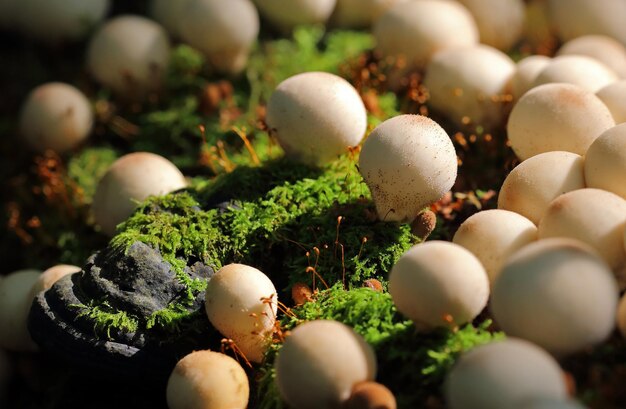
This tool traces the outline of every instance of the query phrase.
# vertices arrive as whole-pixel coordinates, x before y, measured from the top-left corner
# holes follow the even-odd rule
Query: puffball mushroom
[[[102,21],[109,10],[110,0],[22,0],[19,9],[18,23],[22,32],[28,36],[43,41],[52,43],[67,40],[76,40],[85,37],[91,29]]]
[[[376,382],[367,381],[356,384],[353,388],[349,398],[342,407],[342,409],[396,409],[397,405],[394,395],[386,386]]]
[[[219,72],[229,74],[238,74],[245,68],[250,50],[257,38],[259,30],[259,18],[257,10],[249,0],[186,0],[181,15],[180,33],[183,40],[206,55],[211,65]]]
[[[573,190],[585,188],[584,161],[580,155],[563,151],[552,151],[539,154],[524,161],[514,168],[507,176],[501,187],[498,198],[498,208],[515,212],[527,218],[537,225],[551,202],[560,195]]]
[[[599,35],[585,35],[587,36],[578,37],[571,40],[562,45],[556,55],[581,55],[590,57],[596,59],[612,70],[622,78],[626,78],[626,47],[615,39],[607,36]]]
[[[73,265],[60,264],[49,268],[40,274],[36,282],[34,283],[32,292],[35,297],[40,291],[46,291],[53,286],[54,283],[63,277],[67,275],[75,273],[81,271],[81,268]]]
[[[499,274],[503,264],[513,253],[529,243],[537,240],[537,229],[533,222],[518,214],[510,211],[494,209],[482,211],[474,214],[464,221],[454,235],[453,242],[465,248],[474,254],[481,262],[489,278],[491,286]]]
[[[436,110],[444,114],[450,119],[461,126],[467,124],[467,118],[474,124],[490,128],[498,127],[503,122],[506,111],[504,102],[501,97],[507,92],[507,86],[516,69],[515,63],[505,54],[495,48],[484,45],[454,48],[441,51],[435,55],[427,66],[424,84],[430,95],[429,103]]]
[[[39,86],[32,90],[23,104],[20,115],[20,130],[27,142],[34,150],[41,151],[51,149],[58,153],[63,153],[76,147],[88,137],[92,129],[93,121],[93,112],[90,102],[80,90],[68,84],[57,82],[51,82]]]
[[[602,189],[617,194],[626,200],[626,123],[623,123],[607,130],[596,139],[589,148],[585,157],[584,170],[587,187]]]
[[[337,0],[291,0],[287,2],[280,0],[254,0],[255,4],[265,19],[272,23],[275,27],[284,32],[288,32],[298,25],[305,25],[325,23],[329,18],[335,7]]]
[[[288,78],[280,83],[271,95],[267,105],[266,123],[276,137],[287,155],[301,162],[311,165],[321,165],[348,151],[348,147],[358,145],[365,134],[367,123],[367,115],[365,107],[356,89],[341,77],[325,72],[306,72]]]
[[[11,273],[0,280],[0,347],[15,351],[34,351],[38,346],[33,342],[27,329],[27,319],[34,297],[33,290],[33,286],[41,275],[41,272],[37,270],[22,270]]]
[[[626,260],[623,243],[623,232],[626,227],[626,200],[615,194],[601,189],[586,188],[569,192],[561,195],[551,202],[545,214],[538,225],[538,231],[539,239],[554,237],[567,237],[577,239],[593,247],[611,268],[617,270],[623,267]]]
[[[595,93],[607,85],[618,80],[619,78],[616,73],[601,62],[593,58],[580,55],[564,55],[553,58],[545,68],[538,75],[532,85],[533,88],[537,86],[549,83],[567,83],[577,85],[590,91]]]
[[[498,49],[505,51],[509,50],[520,38],[524,27],[525,13],[526,9],[523,0],[457,0],[462,4],[470,11],[476,22],[480,36],[480,42]]]
[[[583,155],[591,144],[601,133],[615,125],[614,121],[609,110],[600,99],[590,92],[576,85],[560,83],[554,83],[538,86],[525,93],[514,106],[511,113],[507,124],[508,138],[515,153],[522,161],[540,153],[552,151],[567,151]]]
[[[363,28],[371,26],[383,13],[395,4],[409,0],[337,0],[336,6],[330,19],[331,23],[335,26],[343,28]]]
[[[416,115],[400,115],[384,121],[372,131],[362,147],[359,160],[359,170],[370,190],[380,219],[386,221],[412,222],[420,211],[444,195],[454,184],[457,174],[457,159],[454,147],[446,132],[434,121],[427,117]]]
[[[294,409],[338,408],[349,399],[354,386],[360,382],[371,381],[376,377],[376,359],[373,349],[351,328],[337,321],[325,320],[317,320],[303,323],[297,326],[286,339],[275,360],[276,380],[281,397]]]
[[[87,50],[87,68],[97,81],[122,96],[131,99],[137,99],[143,97],[145,93],[158,90],[161,86],[165,74],[168,68],[170,56],[170,43],[166,32],[160,25],[153,21],[143,17],[131,15],[122,15],[107,21],[92,37]]]
[[[184,21],[182,17],[184,8],[189,1],[190,0],[152,0],[150,6],[150,16],[167,30],[173,37],[180,37],[182,22]]]
[[[557,355],[570,354],[604,341],[611,333],[614,327],[619,293],[617,283],[608,265],[588,246],[579,241],[565,238],[542,239],[521,249],[508,260],[493,287],[490,306],[494,319],[507,335],[523,338],[536,344]]]
[[[435,240],[422,243],[414,246],[401,256],[391,270],[389,278],[389,292],[398,310],[414,322],[417,327],[427,329],[453,325],[460,325],[471,321],[485,308],[489,295],[489,281],[486,273],[478,258],[461,246],[453,243]]]
[[[532,88],[532,85],[539,73],[548,65],[551,60],[550,57],[539,55],[533,55],[526,57],[517,62],[515,73],[513,75],[510,80],[510,89],[513,96],[514,100],[518,100],[525,92]]]
[[[448,374],[444,386],[445,399],[451,409],[495,409],[512,408],[516,405],[533,398],[544,398],[566,399],[567,391],[563,373],[556,360],[540,347],[526,341],[509,337],[504,340],[476,347],[462,354]]]
[[[209,280],[206,291],[205,304],[206,313],[212,325],[227,337],[233,340],[249,361],[256,362],[262,362],[264,354],[271,342],[277,310],[277,292],[272,282],[264,273],[253,267],[241,264],[230,264],[223,267]]]
[[[622,80],[620,81],[616,81],[599,90],[596,95],[609,109],[616,123],[618,124],[626,122],[626,80]]]
[[[385,57],[392,57],[404,60],[408,68],[421,68],[425,66],[436,52],[450,48],[477,44],[479,37],[478,29],[470,12],[459,3],[450,1],[428,0],[401,2],[396,4],[385,12],[374,24],[373,33],[376,40],[376,50]]]
[[[181,359],[175,367],[168,380],[166,392],[167,404],[170,409],[244,409],[248,406],[249,394],[249,383],[245,371],[237,361],[230,357],[221,353],[205,350],[192,352]]]
[[[92,205],[95,220],[105,234],[112,236],[115,232],[116,226],[130,216],[136,207],[137,203],[142,201],[152,195],[163,195],[188,186],[184,176],[177,167],[164,157],[149,152],[137,152],[122,156],[113,163],[99,182],[97,186]]]
[[[622,0],[571,0],[567,1],[559,0],[549,0],[548,3],[551,18],[557,33],[560,38],[565,41],[578,37],[590,34],[595,34],[606,35],[612,37],[626,45],[626,25],[624,25],[624,16],[626,16],[626,3]]]

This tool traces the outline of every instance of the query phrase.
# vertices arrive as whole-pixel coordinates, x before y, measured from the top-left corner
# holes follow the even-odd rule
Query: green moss
[[[135,332],[139,327],[139,320],[126,312],[113,309],[106,301],[98,304],[94,303],[77,305],[73,306],[81,310],[77,316],[79,318],[86,318],[94,323],[94,333],[106,334],[107,339],[111,339],[111,331]]]
[[[98,182],[106,172],[108,168],[119,156],[118,152],[114,149],[105,145],[104,147],[93,147],[87,148],[72,156],[67,164],[68,177],[81,188],[84,204],[90,204],[95,193]]]

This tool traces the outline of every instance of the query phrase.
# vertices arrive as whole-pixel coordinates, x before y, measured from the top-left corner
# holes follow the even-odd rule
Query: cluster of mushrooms
[[[620,301],[620,291],[626,289],[626,3],[621,0],[548,0],[540,3],[564,43],[554,58],[532,55],[515,62],[506,54],[522,35],[527,5],[520,0],[287,0],[153,0],[151,18],[127,15],[104,21],[109,0],[11,0],[0,3],[0,24],[44,41],[57,42],[84,37],[94,28],[86,52],[86,66],[95,81],[123,99],[139,100],[162,86],[170,54],[170,38],[180,40],[202,52],[215,71],[229,75],[241,74],[259,32],[259,13],[280,32],[289,33],[296,25],[317,23],[346,28],[369,28],[374,32],[377,53],[396,62],[388,82],[393,89],[402,87],[409,71],[422,71],[431,109],[461,127],[474,123],[490,130],[506,125],[509,143],[521,163],[510,172],[500,190],[497,209],[480,211],[463,222],[451,242],[432,240],[417,244],[402,256],[389,273],[388,289],[398,310],[421,331],[470,323],[486,309],[509,338],[465,352],[450,372],[443,389],[450,409],[498,409],[583,408],[571,396],[557,360],[605,341],[617,327],[626,337],[626,297]],[[450,135],[434,120],[417,114],[393,116],[368,132],[366,108],[357,90],[344,78],[324,72],[304,72],[279,83],[267,104],[266,124],[289,157],[311,166],[322,166],[360,144],[359,171],[370,190],[380,221],[409,224],[453,187],[457,177],[457,156]],[[352,329],[336,321],[313,321],[298,325],[286,338],[275,363],[277,386],[284,401],[294,408],[396,408],[394,397],[384,385],[376,383],[376,360],[372,348]],[[252,363],[262,363],[276,327],[278,292],[267,276],[252,266],[229,263],[208,280],[205,307],[208,319]],[[102,232],[111,236],[141,200],[187,187],[186,178],[166,157],[139,151],[117,159],[98,184],[92,213]],[[80,146],[90,134],[95,115],[87,97],[73,85],[55,82],[34,88],[24,103],[20,120],[21,135],[34,150],[70,151]],[[232,357],[213,351],[196,351],[179,360],[167,383],[167,403],[171,409],[216,409],[248,407],[249,381],[245,370]],[[36,350],[25,325],[32,299],[62,276],[79,271],[81,267],[60,265],[42,272],[29,270],[15,272],[0,279],[0,347],[11,350]],[[0,352],[0,386],[5,376],[4,354]]]

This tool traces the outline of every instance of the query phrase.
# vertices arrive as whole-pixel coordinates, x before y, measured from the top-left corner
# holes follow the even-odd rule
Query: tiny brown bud
[[[377,292],[381,292],[383,291],[383,287],[380,281],[376,279],[369,279],[364,281],[363,286],[371,289]]]
[[[312,291],[310,287],[306,284],[299,282],[294,284],[291,291],[291,295],[293,300],[296,305],[301,305],[312,300]]]
[[[436,215],[433,211],[429,210],[425,210],[419,214],[415,220],[411,224],[412,233],[418,237],[423,241],[425,241],[435,228],[437,219]]]
[[[379,383],[368,381],[358,383],[353,387],[351,397],[343,404],[343,409],[396,409],[397,406],[395,398],[391,391],[385,386]]]

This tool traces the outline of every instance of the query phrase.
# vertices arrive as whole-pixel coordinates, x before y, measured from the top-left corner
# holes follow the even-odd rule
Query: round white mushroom
[[[389,9],[374,24],[373,31],[376,41],[376,50],[385,57],[392,57],[406,61],[407,68],[424,67],[435,53],[442,50],[455,47],[473,45],[478,43],[479,37],[478,29],[470,12],[459,3],[450,1],[428,0],[400,2]]]
[[[383,122],[373,130],[363,145],[359,160],[359,170],[370,190],[380,219],[386,221],[410,222],[415,219],[420,211],[444,195],[454,184],[457,174],[457,159],[454,147],[446,132],[434,121],[427,117],[416,115],[400,115]]]
[[[564,55],[553,58],[549,63],[539,74],[535,79],[531,87],[533,88],[548,83],[567,83],[577,85],[594,93],[606,86],[619,79],[616,73],[601,62],[591,57],[580,55]]]
[[[491,129],[499,126],[503,123],[507,106],[503,98],[507,91],[507,87],[516,69],[515,64],[510,57],[495,48],[484,45],[479,45],[468,47],[452,48],[440,52],[435,55],[427,67],[424,83],[429,92],[430,97],[429,102],[434,109],[444,114],[450,119],[461,126],[469,122]]]
[[[249,394],[249,384],[247,376],[244,370],[238,362],[229,356],[216,352],[205,350],[193,352],[182,358],[175,367],[168,380],[166,392],[167,404],[170,409],[244,409],[248,406]]]
[[[504,262],[516,251],[537,239],[537,229],[533,222],[523,216],[511,211],[495,209],[491,210],[481,211],[471,216],[463,222],[455,234],[453,239],[454,243],[462,246],[473,253],[481,262],[487,273],[492,286],[499,273]]]
[[[397,3],[403,2],[409,0],[338,0],[330,19],[331,23],[335,26],[343,28],[364,28],[369,27],[387,10]]]
[[[53,150],[59,153],[63,153],[76,147],[88,137],[92,129],[93,121],[93,112],[90,102],[80,90],[68,84],[57,82],[42,84],[31,91],[22,107],[20,115],[20,130],[29,145],[37,151]]]
[[[441,241],[429,241],[414,246],[401,256],[391,270],[389,278],[389,292],[398,310],[414,322],[417,327],[423,329],[460,325],[471,321],[485,308],[489,295],[489,280],[481,263],[472,253],[457,244]]]
[[[550,63],[551,59],[550,57],[539,55],[532,55],[527,57],[526,57],[517,62],[516,70],[510,81],[510,89],[513,96],[514,100],[518,100],[525,92],[532,88],[532,85],[539,73]]]
[[[470,11],[476,22],[480,36],[480,42],[504,51],[509,50],[520,38],[523,30],[525,17],[525,5],[523,0],[457,0],[462,4]]]
[[[181,37],[181,28],[184,21],[183,18],[183,12],[184,8],[189,1],[190,0],[152,0],[150,6],[150,16],[161,25],[174,37]]]
[[[36,296],[39,292],[47,290],[53,286],[55,282],[65,276],[81,271],[81,268],[73,265],[60,264],[49,268],[43,272],[33,286],[32,293]]]
[[[622,78],[626,78],[626,47],[615,39],[604,35],[588,35],[575,38],[567,42],[558,50],[557,55],[582,55],[591,57],[601,62]]]
[[[336,4],[336,0],[291,0],[287,2],[282,0],[254,0],[255,4],[264,18],[271,22],[275,27],[284,32],[288,32],[298,25],[305,25],[325,23],[329,18],[334,9]]]
[[[34,285],[42,273],[37,270],[22,270],[11,273],[0,280],[0,347],[15,351],[33,351],[38,348],[31,338],[27,328],[27,320],[34,297],[33,290]]]
[[[355,88],[341,77],[326,72],[305,72],[291,77],[281,82],[272,94],[267,105],[266,123],[289,157],[310,165],[321,165],[335,159],[340,155],[348,152],[348,147],[358,145],[364,136],[367,125],[367,115],[364,104]]]
[[[538,86],[525,93],[514,106],[507,124],[508,137],[513,150],[520,159],[524,160],[540,153],[552,151],[567,151],[583,155],[591,144],[601,133],[616,125],[609,110],[603,102],[591,92],[572,84],[554,83]]]
[[[184,41],[204,53],[213,67],[220,72],[230,74],[238,74],[245,68],[250,50],[257,38],[259,30],[259,18],[256,8],[249,0],[186,0],[181,13],[180,33]]]
[[[616,280],[609,266],[588,246],[579,241],[565,238],[553,238],[538,241],[521,249],[508,260],[493,287],[490,306],[494,319],[508,335],[526,339],[557,355],[570,354],[604,341],[614,329],[619,292]]]
[[[109,20],[95,33],[89,44],[87,52],[87,68],[95,79],[103,85],[110,88],[121,96],[131,99],[137,99],[143,97],[146,92],[155,91],[161,87],[170,60],[170,43],[166,32],[159,24],[142,16],[124,15]]]
[[[578,37],[590,34],[597,34],[606,35],[612,37],[626,45],[626,25],[624,25],[624,16],[626,16],[626,3],[622,0],[548,0],[550,14],[556,30],[560,38],[565,41]]]
[[[108,235],[113,235],[117,225],[130,216],[138,203],[153,195],[163,195],[188,186],[184,176],[175,165],[161,156],[146,152],[137,152],[125,155],[113,163],[99,182],[93,200],[92,207],[96,223],[100,226],[103,232]]]
[[[317,320],[307,322],[296,327],[286,339],[275,360],[276,380],[281,397],[294,409],[338,408],[348,400],[354,387],[357,383],[374,380],[376,372],[376,359],[373,349],[351,328],[336,321]]]
[[[205,304],[206,313],[212,325],[228,338],[232,339],[249,361],[256,362],[261,362],[265,353],[271,342],[277,310],[277,292],[272,282],[264,273],[253,267],[241,264],[230,264],[223,267],[209,280],[206,291]]]
[[[450,409],[495,409],[512,408],[516,405],[533,398],[544,398],[566,399],[567,393],[564,375],[556,360],[545,351],[532,343],[514,338],[509,338],[505,340],[479,346],[461,355],[461,356],[448,374],[444,386],[444,394]]]
[[[551,202],[544,216],[538,226],[538,234],[540,239],[552,237],[570,237],[586,243],[595,249],[612,268],[618,271],[626,261],[626,254],[623,247],[623,232],[626,227],[626,200],[615,194],[601,189],[586,188],[573,191],[561,195]]]
[[[586,187],[584,175],[584,158],[574,153],[562,151],[552,151],[535,155],[516,166],[507,176],[500,190],[498,198],[498,208],[515,212],[527,218],[537,225],[551,202],[560,195],[570,191]]]
[[[589,148],[585,157],[584,170],[586,183],[588,187],[601,189],[617,194],[626,200],[626,123],[622,123],[606,131],[597,138]]]
[[[616,81],[599,90],[596,94],[601,101],[608,107],[616,123],[618,124],[626,122],[626,80],[619,81]]]

